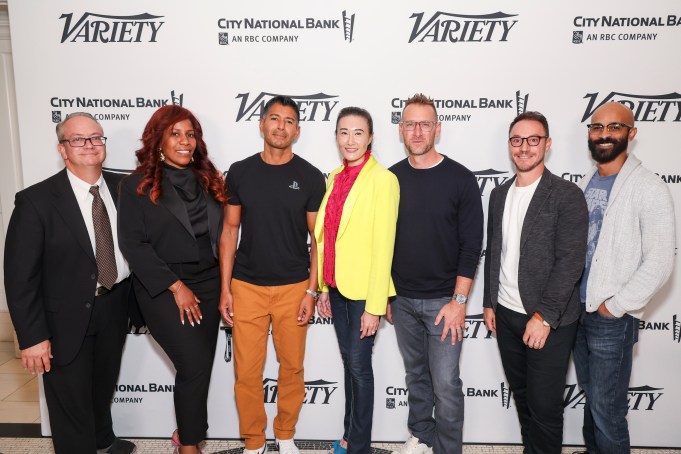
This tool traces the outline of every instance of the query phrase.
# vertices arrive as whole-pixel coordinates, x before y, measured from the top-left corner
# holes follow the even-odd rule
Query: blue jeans
[[[398,296],[391,305],[398,346],[404,362],[409,405],[408,428],[411,434],[427,445],[433,447],[435,454],[460,454],[462,450],[462,434],[464,415],[464,397],[462,389],[462,381],[459,376],[459,360],[462,343],[458,341],[453,346],[449,337],[444,342],[440,340],[444,323],[444,319],[437,327],[434,323],[436,317],[442,307],[451,301],[450,297],[431,299],[415,299]]]
[[[350,300],[341,294],[337,289],[331,288],[329,293],[334,325],[344,368],[345,407],[344,426],[344,437],[348,444],[347,454],[368,454],[370,450],[374,399],[374,380],[372,364],[372,353],[375,336],[370,336],[360,339],[361,317],[365,310],[365,301]]]
[[[630,453],[630,441],[626,417],[628,409],[628,389],[632,366],[632,357],[633,345],[638,339],[638,320],[627,314],[620,318],[606,318],[597,312],[589,313],[583,310],[579,325],[574,352],[576,371],[579,385],[586,395],[583,431],[585,443],[589,453],[608,454]]]

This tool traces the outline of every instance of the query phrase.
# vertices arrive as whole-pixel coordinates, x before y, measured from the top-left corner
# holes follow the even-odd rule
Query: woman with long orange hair
[[[172,438],[178,454],[192,454],[201,452],[199,445],[205,437],[207,429],[207,396],[218,333],[220,282],[218,256],[218,244],[222,226],[223,206],[226,202],[224,179],[209,159],[200,123],[190,111],[180,106],[163,106],[154,113],[144,129],[141,149],[136,152],[139,165],[132,174],[123,180],[120,192],[118,215],[120,247],[133,273],[133,285],[142,314],[151,333],[170,359],[176,370],[174,401],[178,431]]]

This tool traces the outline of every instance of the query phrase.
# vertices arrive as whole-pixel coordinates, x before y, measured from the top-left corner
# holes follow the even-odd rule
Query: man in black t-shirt
[[[277,95],[265,105],[259,125],[264,138],[264,150],[231,166],[227,178],[229,198],[220,247],[222,287],[220,310],[227,324],[234,327],[235,393],[240,421],[240,432],[245,441],[245,454],[261,454],[267,451],[265,432],[267,421],[264,405],[263,375],[270,324],[279,363],[277,413],[273,426],[279,453],[299,454],[292,438],[305,395],[303,365],[307,324],[314,311],[314,301],[318,287],[316,259],[316,245],[313,235],[316,216],[325,191],[325,181],[320,171],[292,152],[292,144],[300,133],[298,105],[290,98]],[[307,244],[308,234],[312,236],[310,253]],[[237,240],[241,226],[241,238],[237,251]]]
[[[441,127],[433,101],[420,93],[407,100],[400,125],[400,132],[409,156],[389,169],[397,176],[401,191],[392,274],[398,297],[388,306],[387,319],[394,322],[398,344],[405,366],[409,406],[408,426],[411,436],[394,454],[460,454],[462,450],[462,434],[464,411],[464,397],[458,371],[466,310],[466,303],[474,278],[480,254],[483,235],[483,214],[480,194],[475,176],[463,166],[435,150],[434,144]]]

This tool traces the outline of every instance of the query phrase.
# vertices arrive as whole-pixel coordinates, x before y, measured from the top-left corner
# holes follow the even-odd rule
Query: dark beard
[[[620,140],[612,138],[604,138],[606,139],[588,140],[588,145],[592,158],[598,163],[603,164],[611,162],[617,158],[618,156],[626,151],[628,147],[628,138],[620,139]],[[605,144],[610,143],[615,144],[612,150],[606,152],[598,150],[596,146],[601,144]]]

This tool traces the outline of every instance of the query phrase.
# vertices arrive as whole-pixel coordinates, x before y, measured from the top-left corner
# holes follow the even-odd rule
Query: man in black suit
[[[78,112],[71,114],[57,126],[58,149],[66,168],[49,178],[17,193],[6,239],[4,268],[7,301],[21,350],[23,366],[31,372],[42,374],[55,452],[73,454],[113,453],[128,454],[135,450],[135,444],[115,437],[113,430],[110,407],[118,374],[127,328],[128,299],[130,292],[129,268],[117,247],[116,212],[117,186],[121,176],[102,171],[102,164],[106,157],[106,138],[100,125],[91,114]]]
[[[581,309],[578,284],[584,265],[588,224],[587,207],[580,189],[574,184],[554,175],[545,167],[544,159],[551,146],[547,119],[539,112],[526,112],[516,117],[510,125],[508,149],[516,170],[516,176],[492,191],[489,202],[483,302],[485,322],[489,330],[496,333],[503,367],[517,407],[523,444],[527,454],[548,454],[561,452],[563,428],[563,395],[570,354],[575,338]]]

